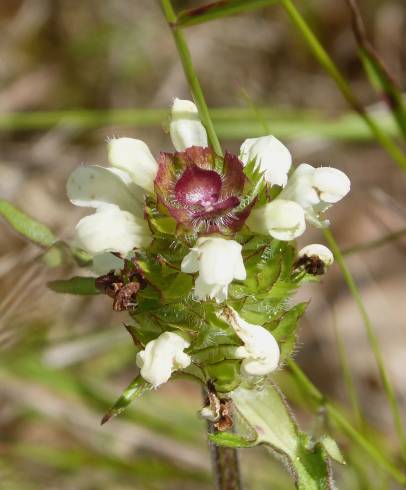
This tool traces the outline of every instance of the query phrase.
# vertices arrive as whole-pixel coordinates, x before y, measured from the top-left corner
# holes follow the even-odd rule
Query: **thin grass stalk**
[[[406,484],[406,475],[401,472],[394,464],[385,457],[379,449],[359,432],[336,405],[326,398],[310,380],[295,362],[290,359],[287,364],[299,386],[308,396],[316,402],[318,407],[323,406],[327,411],[330,417],[347,435],[351,440],[357,444],[384,470],[395,479],[398,483],[402,485]]]
[[[196,103],[201,121],[206,129],[209,141],[214,150],[218,155],[222,155],[222,149],[214,128],[204,96],[202,91],[201,86],[194,68],[189,49],[186,42],[183,34],[176,26],[176,22],[177,18],[171,2],[171,0],[161,0],[162,7],[167,21],[171,29],[173,36],[183,67],[184,72],[188,82],[191,91]]]
[[[347,256],[352,255],[356,253],[371,250],[388,244],[394,241],[398,240],[402,238],[406,235],[406,228],[403,228],[395,232],[390,233],[378,239],[355,245],[346,249],[342,250],[342,255]]]
[[[362,430],[363,424],[362,412],[354,382],[350,367],[346,348],[342,336],[337,324],[337,319],[334,309],[333,311],[333,330],[338,351],[339,361],[344,381],[351,404],[355,421],[356,419],[356,424],[359,430]]]
[[[378,368],[383,387],[391,409],[393,419],[400,445],[401,452],[404,459],[406,459],[406,436],[399,407],[393,386],[388,375],[379,345],[379,341],[377,337],[362,299],[358,288],[346,263],[338,245],[332,233],[329,229],[324,229],[324,235],[329,245],[340,268],[349,289],[360,312],[366,331],[370,346],[373,352]]]
[[[340,72],[329,55],[321,44],[291,0],[281,0],[281,3],[293,23],[303,36],[310,49],[313,53],[319,62],[335,82],[342,94],[349,104],[361,117],[368,126],[376,139],[402,170],[406,171],[406,156],[396,144],[381,129],[356,98],[349,84]]]

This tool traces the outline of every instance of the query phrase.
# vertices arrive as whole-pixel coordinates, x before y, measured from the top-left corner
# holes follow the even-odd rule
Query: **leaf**
[[[214,383],[216,390],[221,393],[227,393],[237,388],[241,380],[240,375],[240,365],[241,361],[231,360],[225,360],[218,363],[205,366],[208,376]]]
[[[243,437],[237,434],[228,432],[218,432],[213,434],[208,434],[208,438],[214,443],[219,446],[223,446],[235,448],[247,448],[255,446],[257,444],[256,439],[251,440]]]
[[[139,375],[126,387],[122,394],[115,403],[103,417],[101,421],[101,425],[105,424],[107,421],[123,412],[129,405],[132,401],[139,397],[152,388],[152,386],[147,382]]]
[[[295,347],[297,338],[298,323],[300,318],[304,313],[309,303],[305,302],[296,305],[289,310],[284,314],[276,327],[272,331],[272,333],[280,345],[281,349],[281,361],[285,360],[291,354]]]
[[[164,296],[167,300],[171,300],[182,299],[188,296],[193,286],[193,279],[191,275],[183,273],[179,273],[177,274],[173,274],[165,279],[165,285],[162,290]]]
[[[95,278],[90,277],[75,276],[67,280],[57,280],[48,282],[47,286],[52,290],[58,293],[61,293],[77,295],[95,295],[100,294],[100,290],[96,288],[95,282]]]
[[[180,12],[177,18],[176,26],[183,27],[199,24],[219,18],[238,14],[266,7],[277,3],[280,0],[224,0],[217,1],[192,9]]]
[[[235,353],[237,346],[235,345],[224,345],[222,346],[215,346],[200,350],[192,355],[194,361],[198,363],[206,365],[209,364],[214,364],[226,360],[234,359],[238,359]]]
[[[319,440],[319,442],[327,453],[330,458],[338,463],[342,464],[346,464],[345,460],[335,440],[331,438],[331,437],[327,435],[323,435]]]
[[[0,200],[0,213],[16,232],[37,244],[44,247],[50,247],[56,240],[56,238],[50,229],[43,224],[35,220],[24,213],[5,200]]]
[[[230,395],[237,410],[256,431],[258,435],[256,443],[268,445],[273,450],[284,458],[288,466],[295,476],[295,482],[298,489],[303,490],[333,490],[333,485],[328,455],[322,444],[313,444],[309,437],[299,430],[281,393],[275,386],[268,384],[264,387],[250,389],[241,386]],[[327,444],[331,447],[331,443]]]

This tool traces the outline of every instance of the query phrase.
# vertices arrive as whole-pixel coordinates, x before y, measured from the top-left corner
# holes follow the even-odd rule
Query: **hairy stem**
[[[239,460],[237,450],[234,448],[219,446],[215,445],[213,442],[209,441],[210,453],[211,451],[212,464],[216,481],[216,490],[241,490],[241,485],[239,464]],[[209,433],[213,432],[212,424],[209,423]]]

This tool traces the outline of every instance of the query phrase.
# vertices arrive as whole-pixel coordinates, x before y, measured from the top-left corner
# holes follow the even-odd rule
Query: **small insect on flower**
[[[295,264],[295,268],[299,269],[303,268],[308,274],[315,275],[322,275],[325,273],[326,267],[330,266],[334,261],[334,257],[332,253],[328,248],[323,245],[319,244],[312,244],[308,245],[299,251],[298,256],[299,257]]]

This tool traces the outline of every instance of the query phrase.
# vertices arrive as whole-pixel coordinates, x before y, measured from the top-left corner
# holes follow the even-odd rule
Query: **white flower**
[[[158,165],[147,145],[143,141],[136,139],[123,137],[125,138],[111,139],[108,144],[108,150],[109,160],[111,165],[127,172],[137,185],[149,192],[153,192],[154,188],[154,182],[158,169]]]
[[[288,175],[292,162],[292,158],[289,151],[278,139],[271,135],[265,137],[246,139],[243,143],[240,149],[240,160],[246,165],[255,159],[257,169],[264,173],[265,180],[272,185],[278,185],[284,187],[288,180]]]
[[[242,280],[246,279],[246,272],[241,254],[242,246],[234,240],[228,240],[217,237],[202,237],[197,240],[196,244],[184,258],[181,265],[181,271],[188,273],[200,272],[195,283],[194,294],[197,299],[204,300],[208,297],[214,299],[219,303],[227,300],[228,290],[228,285],[235,279]]]
[[[76,227],[76,236],[78,245],[93,255],[109,252],[117,252],[125,255],[134,248],[145,248],[152,242],[152,236],[143,215],[143,207],[144,193],[131,179],[126,173],[120,170],[95,166],[83,166],[76,169],[69,178],[67,184],[67,194],[72,203],[78,206],[96,208],[96,213],[81,219]]]
[[[206,130],[200,121],[197,108],[194,103],[188,100],[183,100],[175,98],[172,108],[172,116],[170,126],[170,135],[174,146],[177,151],[182,151],[192,146],[207,147],[208,145]]]
[[[124,268],[124,260],[112,254],[113,253],[103,252],[105,253],[98,254],[93,257],[91,268],[92,271],[99,276],[107,273],[113,270],[119,270]]]
[[[249,216],[246,222],[247,226],[254,232],[262,234],[269,234],[274,238],[283,241],[289,241],[294,239],[303,234],[306,228],[304,212],[302,207],[295,202],[278,198],[265,205],[252,211]]]
[[[334,260],[334,256],[330,249],[325,246],[321,244],[309,244],[300,250],[298,254],[299,258],[305,257],[317,257],[327,266],[333,265]]]
[[[308,164],[303,163],[299,165],[288,181],[287,185],[279,195],[278,198],[291,200],[296,202],[302,206],[305,211],[307,220],[313,224],[319,227],[328,225],[328,221],[321,221],[319,215],[335,203],[342,199],[350,190],[350,181],[346,174],[336,168],[324,167],[315,168]]]
[[[183,352],[185,348],[189,347],[190,342],[179,334],[171,332],[163,332],[158,338],[147,343],[144,350],[138,352],[136,359],[136,363],[139,368],[142,377],[156,388],[160,385],[168,381],[173,371],[186,368],[191,362],[190,356]]]
[[[231,325],[240,339],[244,342],[244,346],[236,348],[236,357],[243,359],[241,366],[243,373],[254,376],[264,376],[277,369],[280,356],[280,350],[277,342],[272,334],[268,330],[261,326],[249,323],[242,319],[235,310],[229,307],[223,316]]]

